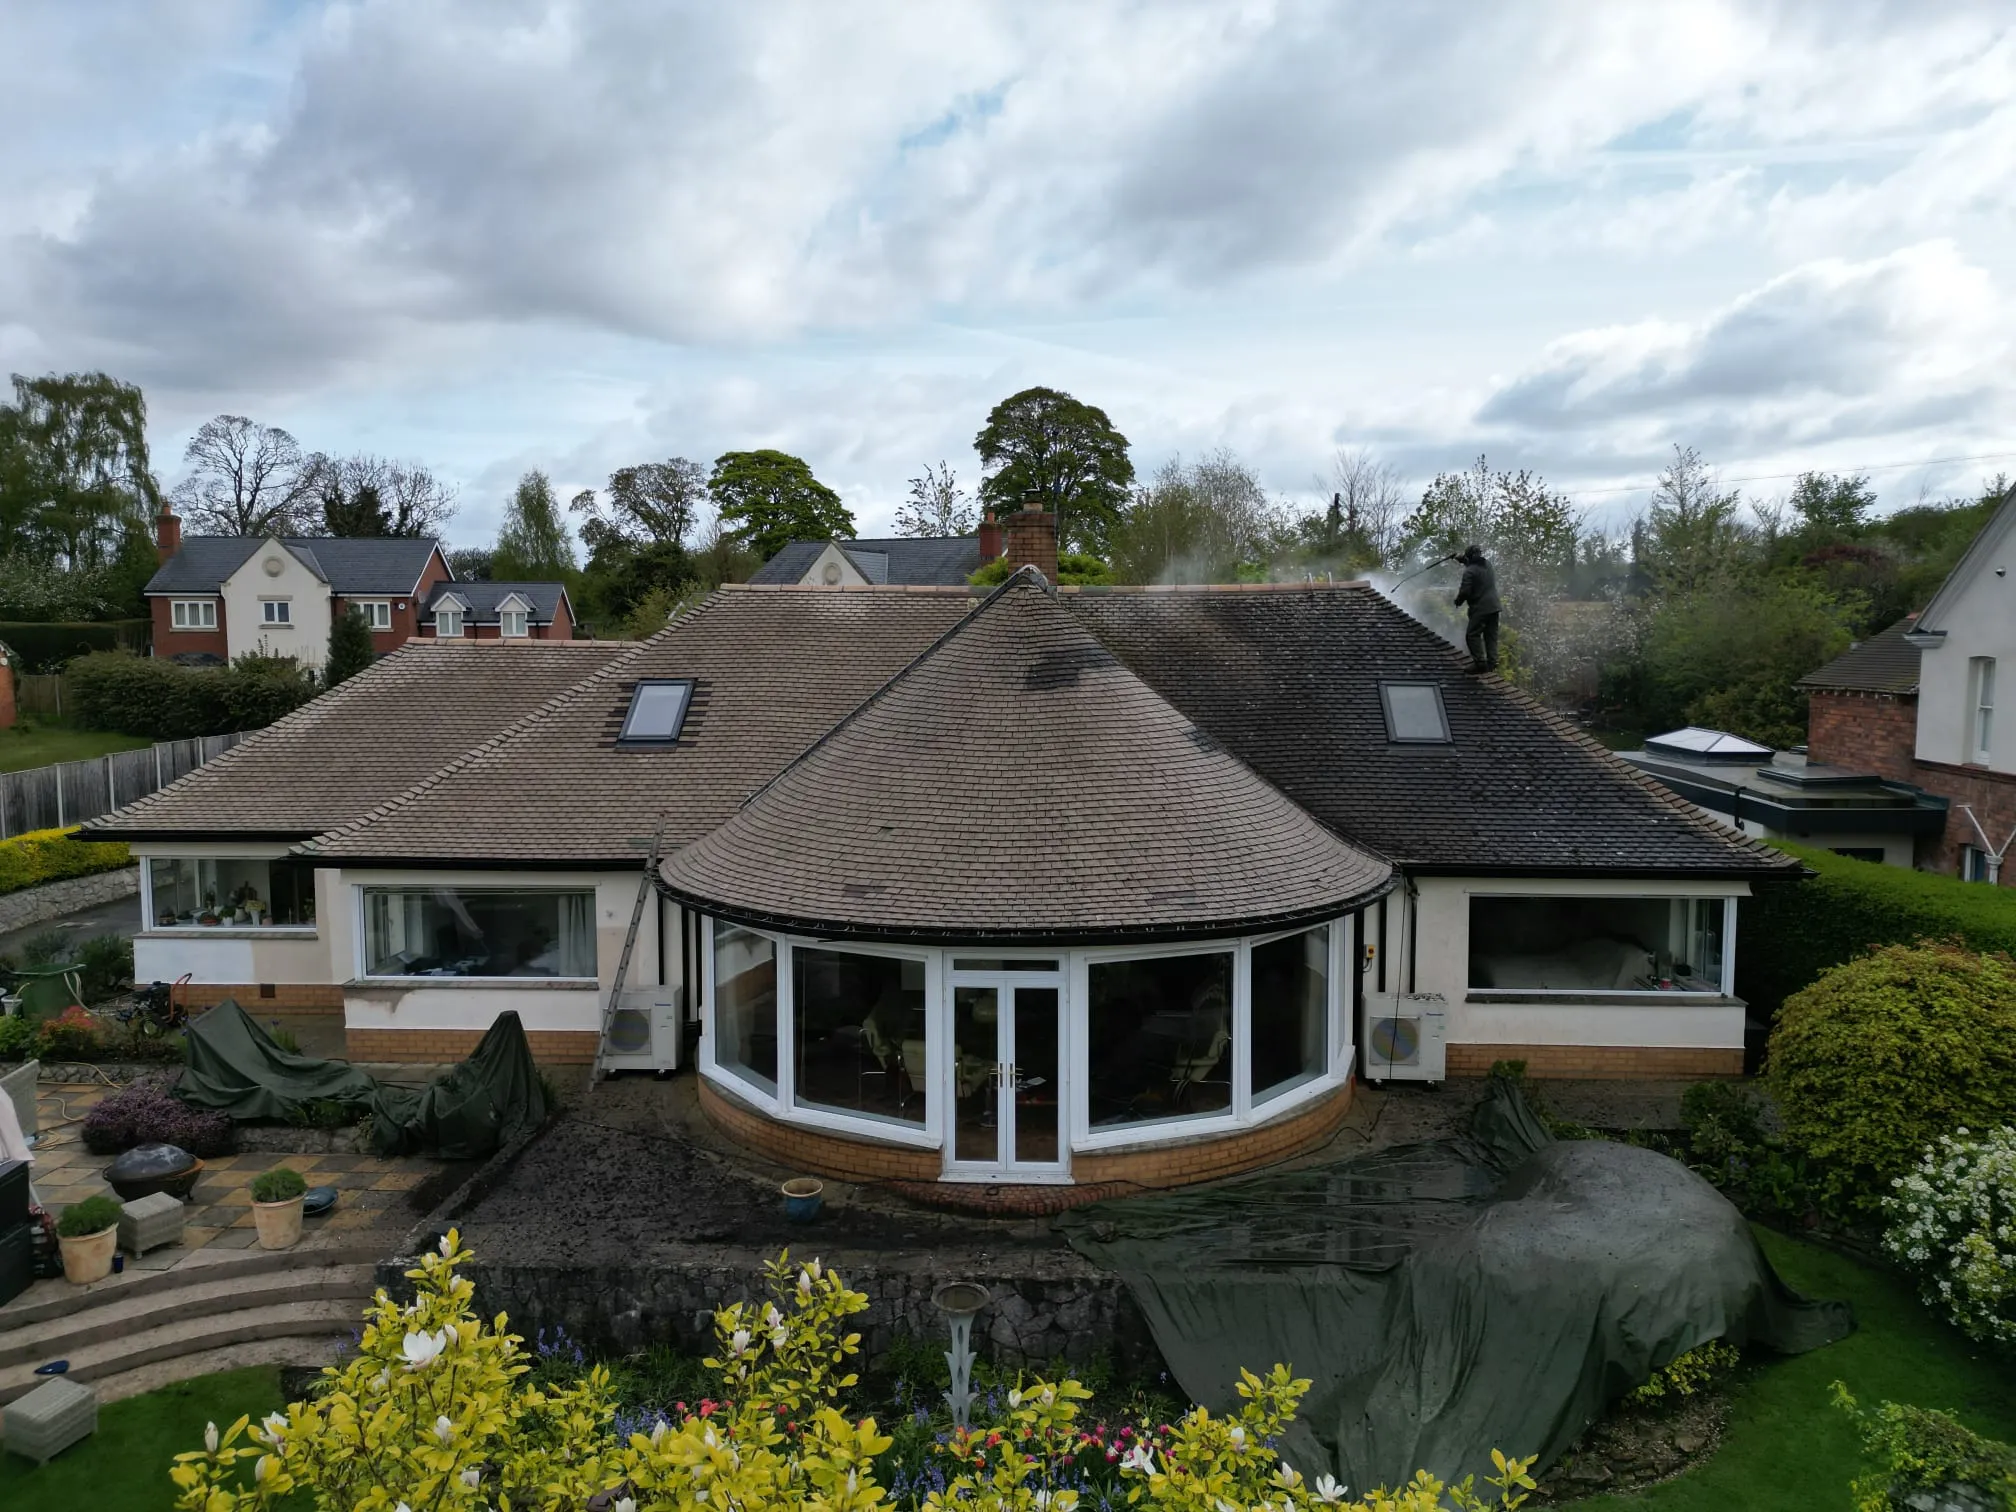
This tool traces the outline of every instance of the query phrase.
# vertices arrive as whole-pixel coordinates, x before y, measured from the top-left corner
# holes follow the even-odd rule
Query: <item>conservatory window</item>
[[[286,858],[229,858],[153,857],[146,859],[149,919],[154,928],[246,928],[310,926],[314,920],[314,883],[312,866]]]
[[[593,979],[596,969],[593,890],[471,888],[445,887],[363,888],[365,919],[365,976]]]
[[[715,927],[713,957],[713,1057],[718,1068],[774,1097],[777,1090],[778,1048],[776,943],[767,937],[717,920]]]
[[[865,1115],[919,1125],[924,1123],[928,1072],[924,960],[794,945],[792,952],[793,1101],[796,1107]]]
[[[1090,1123],[1101,1128],[1222,1114],[1230,1110],[1235,1062],[1233,1009],[1234,952],[1227,950],[1123,960],[1095,960],[1086,967]]]
[[[1719,897],[1537,896],[1471,898],[1469,984],[1471,988],[1547,992],[1619,992],[1664,991],[1718,993],[1724,990],[1724,934],[1727,900]]]
[[[1251,954],[1251,1023],[1253,1103],[1269,1100],[1324,1075],[1328,1064],[1329,986],[1329,927],[1321,927],[1252,946]]]

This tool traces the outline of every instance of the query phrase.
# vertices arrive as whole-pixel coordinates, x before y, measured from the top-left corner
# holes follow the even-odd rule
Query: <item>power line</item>
[[[1928,467],[1970,462],[2016,458],[2016,452],[2005,452],[1924,459],[1909,461],[1851,466],[1840,470],[1849,474]],[[1574,495],[1615,494],[1653,490],[1659,485],[1656,481],[1643,484],[1568,490]],[[1718,479],[1719,483],[1738,484],[1762,481],[1779,481],[1799,478],[1814,469],[1807,469],[1796,472]]]

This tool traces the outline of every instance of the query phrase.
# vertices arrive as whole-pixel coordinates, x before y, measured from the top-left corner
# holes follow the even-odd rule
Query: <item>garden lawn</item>
[[[0,730],[0,772],[16,771],[63,762],[99,757],[107,754],[150,746],[149,739],[107,732],[45,727],[39,727],[25,733],[15,729]]]
[[[1583,1512],[1847,1512],[1849,1483],[1862,1470],[1856,1426],[1830,1402],[1830,1382],[1842,1379],[1866,1410],[1884,1399],[1953,1411],[1971,1428],[1999,1440],[2016,1442],[2016,1358],[1967,1339],[1920,1305],[1908,1283],[1825,1250],[1760,1229],[1760,1237],[1773,1264],[1794,1288],[1811,1297],[1851,1301],[1859,1327],[1848,1339],[1805,1355],[1747,1366],[1733,1387],[1727,1435],[1716,1453],[1698,1469],[1636,1495],[1607,1495],[1571,1504]]]
[[[283,1406],[277,1367],[263,1366],[210,1375],[100,1407],[98,1432],[39,1468],[18,1456],[0,1452],[0,1507],[12,1509],[72,1509],[83,1512],[169,1512],[177,1495],[168,1473],[176,1453],[200,1449],[206,1422],[216,1421],[221,1431],[245,1413],[256,1419]]]

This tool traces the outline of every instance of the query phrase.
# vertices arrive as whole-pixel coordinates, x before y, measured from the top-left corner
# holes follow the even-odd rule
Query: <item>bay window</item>
[[[373,977],[594,978],[597,973],[594,896],[591,889],[532,889],[443,886],[363,887],[364,937],[364,975]]]
[[[147,919],[153,928],[251,928],[312,926],[314,919],[314,872],[307,863],[290,858],[164,857],[147,857]]]
[[[713,1057],[719,1069],[773,1097],[776,1093],[778,1069],[777,974],[777,945],[768,936],[716,921],[712,953]]]
[[[1095,960],[1087,966],[1087,1038],[1091,1124],[1096,1128],[1218,1114],[1231,1109],[1235,1058],[1233,1014],[1234,951],[1222,950],[1119,960]]]
[[[925,961],[821,948],[797,947],[792,950],[793,1103],[798,1107],[851,1113],[923,1125],[927,1090]]]
[[[1328,1070],[1330,930],[1326,925],[1251,947],[1251,984],[1252,1098],[1255,1103],[1270,1100],[1322,1076]]]

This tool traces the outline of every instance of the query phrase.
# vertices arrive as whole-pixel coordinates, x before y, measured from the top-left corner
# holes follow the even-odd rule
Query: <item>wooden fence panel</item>
[[[249,731],[223,735],[159,743],[149,748],[0,775],[0,839],[36,830],[76,825],[141,799],[236,746]]]
[[[67,689],[67,679],[61,674],[33,674],[19,676],[17,680],[16,697],[17,709],[21,714],[60,717],[63,711]]]

